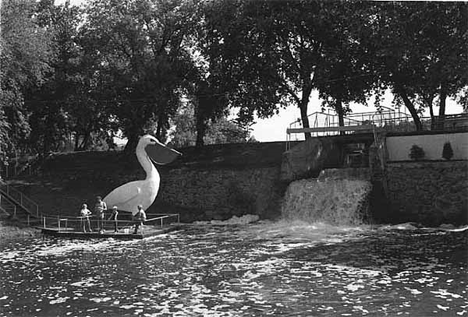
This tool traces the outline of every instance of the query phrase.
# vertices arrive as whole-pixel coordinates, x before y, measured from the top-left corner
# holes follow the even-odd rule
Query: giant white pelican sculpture
[[[143,180],[133,181],[116,188],[105,197],[104,200],[108,206],[117,206],[118,210],[132,212],[134,215],[137,211],[137,206],[141,204],[144,210],[151,206],[157,195],[160,183],[160,176],[152,161],[157,164],[163,165],[174,161],[181,153],[167,147],[161,143],[154,137],[150,135],[144,135],[139,140],[136,150],[136,155],[139,162],[146,173],[146,178]]]

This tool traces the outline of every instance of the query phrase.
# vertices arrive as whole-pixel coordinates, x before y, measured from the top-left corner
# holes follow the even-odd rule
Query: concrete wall
[[[444,142],[450,142],[452,147],[454,156],[452,158],[453,160],[468,159],[468,132],[463,132],[461,133],[439,134],[413,135],[401,136],[390,136],[386,138],[386,142],[388,157],[388,161],[405,161],[410,160],[409,155],[411,147],[415,145],[422,147],[425,153],[425,159],[430,160],[442,160],[442,153]]]
[[[387,164],[388,197],[390,202],[390,212],[383,220],[394,222],[414,221],[428,225],[439,225],[443,223],[468,223],[468,161],[462,161],[453,162],[447,161],[440,161],[438,162],[419,162],[391,163]]]

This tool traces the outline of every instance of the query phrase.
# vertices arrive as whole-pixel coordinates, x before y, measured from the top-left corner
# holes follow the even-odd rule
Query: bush
[[[446,142],[443,147],[442,156],[444,159],[449,160],[453,157],[453,150],[450,142]]]
[[[409,157],[414,160],[420,160],[424,158],[425,154],[424,150],[420,147],[416,145],[413,145],[410,150]]]

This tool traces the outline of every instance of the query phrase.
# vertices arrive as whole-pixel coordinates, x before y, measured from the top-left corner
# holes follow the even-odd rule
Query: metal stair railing
[[[2,185],[4,186],[0,186],[0,190],[3,190],[4,194],[5,194],[16,203],[31,214],[32,215],[36,215],[34,216],[39,217],[39,208],[38,204],[28,197],[21,192],[10,185]]]
[[[0,211],[1,211],[9,216],[16,217],[16,211],[17,213],[16,206],[16,205],[12,203],[8,200],[4,198],[4,197],[0,192]]]

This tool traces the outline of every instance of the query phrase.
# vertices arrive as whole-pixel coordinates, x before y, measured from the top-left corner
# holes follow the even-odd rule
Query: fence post
[[[27,215],[27,222],[28,228],[30,225],[30,217],[31,216]]]

